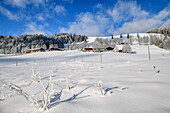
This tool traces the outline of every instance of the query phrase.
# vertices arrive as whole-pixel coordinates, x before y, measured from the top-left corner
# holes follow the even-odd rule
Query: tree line
[[[34,35],[29,35],[11,36],[6,36],[0,35],[0,54],[19,54],[26,53],[27,50],[31,49],[40,48],[44,48],[42,49],[47,50],[51,48],[64,48],[64,44],[76,42],[75,43],[81,42],[86,40],[87,36],[81,35],[72,34],[64,33],[58,33],[60,34],[55,34],[51,36],[46,36],[39,34],[41,35],[36,34]]]

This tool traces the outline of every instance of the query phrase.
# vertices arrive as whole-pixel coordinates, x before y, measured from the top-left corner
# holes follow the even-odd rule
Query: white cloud
[[[65,15],[66,11],[67,10],[63,7],[65,6],[60,5],[56,5],[55,10],[56,14],[58,15],[62,14],[60,15]]]
[[[25,8],[26,6],[26,4],[30,3],[26,0],[3,0],[5,4],[6,4],[19,7]]]
[[[96,4],[94,7],[94,9],[102,9],[103,7],[103,5],[101,4]]]
[[[62,1],[67,2],[72,4],[73,2],[73,0],[64,0]]]
[[[168,7],[166,7],[156,15],[153,16],[153,18],[159,20],[157,19],[161,20],[166,19],[168,16],[170,19],[170,3],[166,6]]]
[[[75,22],[70,23],[69,28],[60,28],[60,32],[64,32],[75,33],[85,35],[94,36],[98,36],[105,35],[104,32],[106,29],[108,25],[109,27],[108,22],[109,20],[104,15],[100,14],[95,14],[95,15],[91,13],[87,12],[86,13],[82,13],[76,16],[77,18]]]
[[[148,16],[148,12],[145,11],[141,9],[141,8],[137,3],[136,1],[121,1],[119,0],[114,6],[113,8],[109,8],[107,11],[108,15],[112,17],[113,21],[116,23],[126,21],[128,21],[134,18],[137,19],[146,18]]]
[[[161,27],[162,28],[166,28],[164,27],[169,28],[170,28],[170,19],[169,19],[163,23]]]
[[[146,32],[155,28],[158,28],[162,23],[163,22],[159,20],[149,19],[143,19],[141,20],[140,20],[129,22],[124,23],[122,27],[118,29],[114,32],[115,34],[128,33],[137,33],[135,32],[139,33]]]
[[[44,4],[45,0],[3,0],[5,4],[14,6],[23,8],[27,8],[25,7],[30,4],[35,4],[33,5],[38,6],[40,4]]]
[[[23,34],[40,34],[47,35],[51,34],[49,31],[45,30],[44,26],[45,27],[48,26],[48,23],[46,23],[43,25],[39,25],[34,22],[33,22],[31,23],[30,23],[26,25],[26,29],[25,29]]]
[[[167,19],[170,17],[170,13],[169,11],[170,7],[169,7],[170,5],[166,5],[168,6],[166,7],[157,14],[152,14],[146,13],[150,15],[144,17],[136,16],[136,17],[134,16],[132,20],[128,22],[124,22],[123,25],[114,32],[116,34],[126,33],[139,32],[146,32],[153,29],[163,27],[170,27],[170,20]],[[141,9],[139,12],[139,14],[143,15],[140,12],[142,11],[143,12]]]
[[[54,7],[51,9],[49,9],[49,5],[51,4],[44,4],[48,2],[49,1],[44,0],[3,0],[3,1],[0,5],[1,10],[0,13],[2,13],[2,14],[7,16],[9,19],[14,20],[18,20],[24,18],[24,20],[29,21],[27,20],[31,21],[29,20],[43,21],[47,19],[45,18],[50,18],[53,16],[46,16],[54,13]],[[39,10],[40,10],[44,13],[39,13],[38,9]],[[29,5],[32,7],[27,7],[27,5]],[[52,11],[53,9],[53,13],[49,13]],[[38,6],[41,4],[41,7]],[[7,7],[2,7],[5,6]]]
[[[41,16],[43,15],[38,15],[37,18],[38,20],[42,21],[46,20]]]
[[[113,8],[105,9],[103,8],[102,4],[98,4],[94,6],[94,10],[98,9],[100,10],[94,13],[89,13],[89,12],[78,14],[80,15],[76,16],[76,20],[74,22],[70,23],[68,28],[60,28],[60,32],[74,32],[80,34],[84,34],[90,36],[98,36],[116,33],[124,32],[128,32],[130,31],[129,29],[129,25],[133,23],[130,22],[128,23],[123,26],[120,29],[116,30],[117,28],[115,30],[115,24],[124,23],[125,21],[125,23],[131,20],[135,20],[140,22],[141,23],[142,23],[141,19],[145,19],[148,17],[149,13],[141,9],[141,7],[137,5],[137,3],[133,1],[134,2],[128,2],[118,1]],[[133,26],[138,26],[135,24],[133,24]],[[128,27],[127,29],[124,28]],[[138,30],[141,31],[143,30]],[[125,30],[127,31],[124,31]]]
[[[0,7],[0,13],[1,13],[6,16],[11,20],[19,20],[20,19],[19,15],[15,14],[14,14],[5,8],[1,6]]]
[[[60,28],[60,32],[66,32],[73,33],[82,34],[90,36],[96,36],[112,34],[119,34],[137,32],[146,32],[152,29],[154,29],[160,27],[170,27],[170,20],[168,20],[170,16],[170,4],[162,10],[156,14],[151,14],[148,12],[142,9],[140,5],[135,1],[124,1],[118,0],[118,2],[111,8],[104,8],[101,3],[96,5],[94,7],[93,13],[89,12],[83,12],[76,16],[75,18],[76,18],[74,22],[69,23],[68,27],[63,28],[65,27]]]

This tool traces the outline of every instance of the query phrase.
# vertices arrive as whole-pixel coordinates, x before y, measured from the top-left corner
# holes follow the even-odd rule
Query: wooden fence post
[[[151,60],[150,53],[149,45],[148,44],[148,49],[149,61]]]
[[[100,63],[102,63],[102,55],[100,51]]]
[[[16,59],[16,66],[18,66],[18,61]]]
[[[81,62],[83,62],[83,55],[81,58]]]

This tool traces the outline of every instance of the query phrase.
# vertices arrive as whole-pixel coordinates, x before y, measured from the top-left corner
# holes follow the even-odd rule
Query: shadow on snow
[[[49,108],[55,107],[55,106],[64,102],[67,102],[72,101],[76,99],[80,99],[85,98],[91,96],[89,95],[79,97],[77,97],[89,88],[92,86],[89,86],[87,87],[78,93],[77,94],[73,94],[73,96],[65,100],[64,100],[57,102],[57,100],[60,100],[62,93],[62,91],[55,96],[51,101],[51,103],[54,103],[52,104],[51,104]]]

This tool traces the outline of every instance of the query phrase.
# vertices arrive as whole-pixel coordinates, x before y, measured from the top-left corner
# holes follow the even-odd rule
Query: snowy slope
[[[161,34],[155,33],[130,33],[129,35],[133,37],[136,37],[137,39],[137,34],[141,37],[145,37],[143,36],[148,37],[146,36],[150,37],[151,35],[154,36],[161,37],[165,37]],[[108,38],[109,39],[113,38],[110,36],[106,36],[108,37],[88,37],[87,42],[89,43],[93,43],[94,42],[96,38],[100,38],[107,39]],[[123,39],[127,39],[127,34],[122,34]],[[120,38],[120,35],[114,35],[113,37],[114,39],[119,38]]]
[[[148,36],[148,37],[152,35],[161,36],[163,34],[154,33],[131,33],[128,35],[135,37],[137,37],[137,34],[141,37]],[[115,38],[120,38],[120,35],[116,35],[116,36],[113,37]],[[123,37],[127,37],[127,34],[122,34]]]
[[[94,42],[96,38],[99,38],[108,39],[106,38],[111,39],[111,36],[109,36],[107,37],[88,37],[87,42],[89,43],[93,43]]]
[[[7,113],[42,113],[41,109],[37,110],[25,97],[12,90],[2,87],[6,83],[12,83],[20,87],[25,92],[41,101],[43,96],[42,95],[43,89],[39,83],[34,83],[30,84],[32,73],[32,66],[35,71],[39,71],[42,76],[42,82],[46,84],[51,74],[54,87],[59,93],[63,87],[63,89],[61,93],[53,98],[54,103],[46,113],[94,113],[128,113],[169,113],[170,111],[169,104],[170,106],[170,75],[169,77],[170,69],[170,51],[164,50],[154,46],[150,46],[151,54],[151,61],[148,60],[148,46],[142,46],[136,45],[132,47],[133,51],[136,51],[136,54],[129,54],[109,52],[102,52],[102,63],[100,63],[100,53],[85,53],[78,51],[47,52],[18,55],[0,55],[0,113]],[[103,85],[104,95],[96,88],[98,81],[102,81]],[[68,79],[71,89],[66,91],[66,77]],[[16,59],[18,62],[18,66],[16,66]],[[153,65],[157,68],[154,70]],[[160,73],[156,72],[160,71]]]

